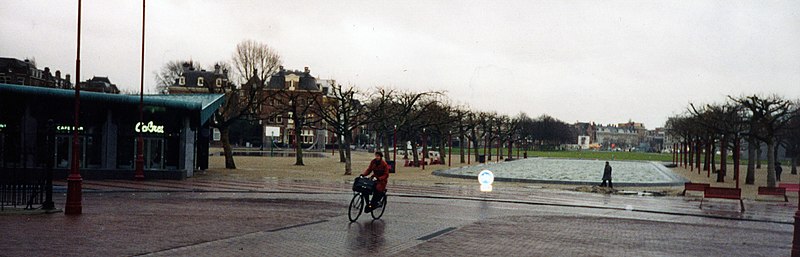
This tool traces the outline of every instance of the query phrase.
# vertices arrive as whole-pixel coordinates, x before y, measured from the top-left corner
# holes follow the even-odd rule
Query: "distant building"
[[[66,74],[64,78],[61,78],[61,72],[57,69],[53,75],[49,67],[45,67],[43,71],[37,68],[35,63],[29,60],[21,60],[13,58],[4,57],[0,57],[0,83],[44,87],[68,89],[72,89],[72,84],[70,81],[70,75]]]
[[[171,86],[167,87],[167,93],[170,94],[213,93],[217,93],[221,92],[223,88],[231,88],[235,87],[233,83],[230,82],[227,69],[222,69],[219,65],[215,65],[214,71],[199,70],[195,69],[193,63],[184,63],[182,67],[182,74],[174,82]]]
[[[602,150],[618,150],[616,149],[628,150],[632,147],[638,146],[640,141],[636,130],[628,128],[622,128],[612,125],[604,126],[597,126],[596,135],[596,143],[600,144]]]
[[[108,77],[98,77],[96,76],[84,82],[80,82],[80,90],[85,91],[99,92],[104,93],[119,94],[120,92],[116,85],[111,83]]]
[[[588,136],[589,140],[586,144],[591,144],[597,142],[596,133],[595,134],[596,128],[596,126],[594,122],[576,122],[573,126],[575,129],[577,136]]]

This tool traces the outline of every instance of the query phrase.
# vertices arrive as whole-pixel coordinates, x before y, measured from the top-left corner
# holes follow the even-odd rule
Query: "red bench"
[[[800,192],[800,184],[790,183],[779,183],[778,187],[781,188],[785,188],[787,192]]]
[[[682,194],[683,195],[685,196],[687,190],[688,191],[700,191],[702,192],[706,189],[704,188],[710,187],[710,184],[706,183],[696,183],[686,182],[685,184],[685,188]]]
[[[741,209],[740,212],[744,212],[745,210],[741,196],[741,188],[732,188],[710,187],[706,187],[704,190],[704,196],[701,200],[700,208],[702,209],[703,202],[705,198],[711,198],[726,199],[739,200]]]
[[[788,202],[788,198],[786,194],[787,188],[777,187],[758,187],[758,195],[766,195],[779,196],[783,196],[786,202]]]

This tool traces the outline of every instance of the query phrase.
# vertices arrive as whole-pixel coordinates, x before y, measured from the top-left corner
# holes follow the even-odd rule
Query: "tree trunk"
[[[727,172],[727,152],[728,136],[724,134],[720,142],[720,149],[721,153],[720,158],[720,170],[717,175],[717,182],[723,182]]]
[[[386,157],[385,159],[395,161],[396,164],[396,162],[395,158],[393,141],[393,137],[389,137],[384,131],[384,142],[382,142],[383,146],[383,152]],[[391,148],[392,152],[389,152]],[[394,158],[389,158],[390,156]]]
[[[302,127],[298,125],[300,124],[298,120],[295,120],[294,136],[295,140],[295,145],[296,163],[293,165],[300,166],[304,166],[302,152],[303,154],[301,135],[302,131]]]
[[[464,147],[463,143],[465,138],[463,135],[460,135],[459,138],[459,145],[460,163],[462,163],[462,164],[466,162],[465,156]]]
[[[226,126],[225,127],[219,128],[221,135],[221,142],[223,146],[224,153],[225,159],[225,168],[228,169],[236,169],[236,167],[232,152],[232,148],[229,139],[229,128],[230,127]]]
[[[417,150],[417,142],[415,141],[411,141],[412,151],[412,156],[411,160],[413,161],[413,164],[417,164],[419,161],[419,154]]]
[[[712,168],[711,172],[717,172],[716,163],[716,145],[715,143],[712,147],[711,158],[711,168]]]
[[[447,146],[447,145],[445,142],[445,140],[440,140],[439,147],[439,158],[440,164],[445,165],[447,164],[445,160],[446,160],[448,156],[445,155],[445,150]]]
[[[345,133],[344,142],[346,146],[344,150],[345,152],[345,171],[344,175],[352,175],[352,167],[351,150],[349,146],[351,145],[352,139],[352,134],[350,133]]]
[[[337,136],[337,142],[339,154],[340,161],[341,163],[345,163],[346,162],[345,149],[345,144],[341,137],[342,136]]]
[[[746,173],[745,184],[753,185],[755,181],[754,175],[755,177],[756,159],[756,151],[755,144],[756,146],[756,141],[754,137],[750,136],[748,139],[748,164]]]
[[[761,142],[759,142],[757,143],[756,152],[756,169],[761,169],[761,164],[760,159],[762,155],[761,144]]]
[[[709,137],[705,143],[704,171],[710,171],[711,167],[710,168],[711,162],[712,148],[713,142],[713,138]]]
[[[768,160],[767,167],[767,187],[776,187],[775,159],[776,158],[774,149],[776,148],[776,143],[774,139],[770,139],[767,143],[767,162]]]
[[[513,159],[514,153],[514,141],[510,141],[512,140],[510,138],[508,141],[508,157],[509,159]]]
[[[697,139],[698,140],[694,142],[694,148],[698,150],[695,151],[696,158],[695,156],[695,165],[697,169],[697,173],[700,173],[700,156],[704,155],[703,154],[703,146],[702,142],[703,142],[699,136]]]
[[[791,170],[791,174],[796,175],[797,173],[798,158],[797,156],[793,156],[791,159],[791,163],[792,168]]]

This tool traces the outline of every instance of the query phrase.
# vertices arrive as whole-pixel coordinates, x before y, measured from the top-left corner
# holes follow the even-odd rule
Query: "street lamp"
[[[73,134],[72,157],[71,168],[70,173],[67,179],[68,183],[68,187],[67,198],[65,206],[65,215],[78,215],[82,213],[82,205],[81,201],[82,195],[82,178],[79,169],[79,159],[78,155],[80,151],[79,146],[78,130],[79,124],[80,98],[80,47],[81,25],[81,0],[79,0],[78,5],[77,45],[76,70],[75,91],[75,102],[74,119]]]
[[[139,115],[139,122],[142,123],[144,122],[143,117],[143,94],[144,72],[144,61],[145,39],[145,0],[142,1],[143,6],[142,11],[142,27],[141,56],[140,79],[140,92]],[[135,166],[136,164],[134,180],[143,180],[144,178],[143,167],[144,169],[143,149],[144,143],[142,134],[144,133],[140,130],[138,134],[137,148],[137,152]]]

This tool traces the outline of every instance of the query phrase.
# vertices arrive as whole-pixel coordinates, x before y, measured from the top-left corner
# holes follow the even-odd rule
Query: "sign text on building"
[[[135,127],[135,132],[140,133],[138,132],[145,133],[156,133],[163,134],[164,132],[164,126],[162,125],[154,125],[153,121],[149,121],[148,123],[138,122]]]
[[[56,130],[61,131],[73,131],[74,126],[58,125],[60,126],[56,126]],[[81,131],[82,131],[85,129],[81,126],[76,130]]]

